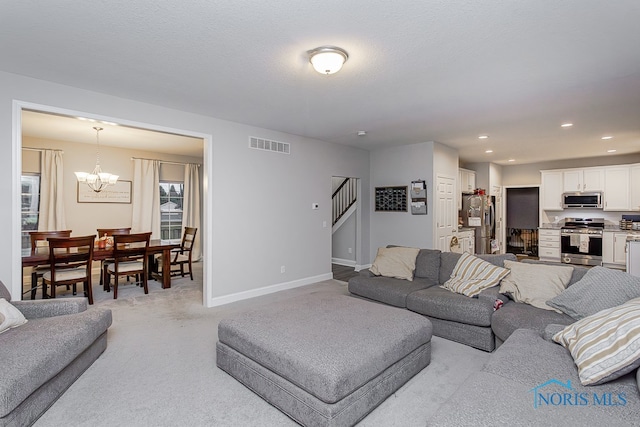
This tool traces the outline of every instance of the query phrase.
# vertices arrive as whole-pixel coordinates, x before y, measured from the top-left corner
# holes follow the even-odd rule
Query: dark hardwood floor
[[[355,271],[353,267],[349,267],[336,264],[332,264],[332,269],[333,275],[335,280],[338,280],[347,282],[350,278],[358,275],[359,273]]]

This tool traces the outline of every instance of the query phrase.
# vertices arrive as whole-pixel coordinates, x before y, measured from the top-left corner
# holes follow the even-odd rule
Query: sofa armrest
[[[87,299],[78,297],[76,298],[71,298],[44,300],[12,301],[11,304],[18,308],[27,319],[44,318],[70,314],[74,314],[88,310],[87,309]]]

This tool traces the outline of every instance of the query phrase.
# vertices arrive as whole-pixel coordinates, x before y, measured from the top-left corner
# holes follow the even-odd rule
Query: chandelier
[[[75,172],[75,174],[79,183],[86,183],[94,192],[98,193],[107,187],[116,183],[118,179],[118,175],[114,175],[102,171],[100,165],[100,151],[99,132],[104,129],[100,127],[93,127],[96,132],[96,140],[97,144],[96,157],[96,162],[95,167],[91,173],[81,172]]]

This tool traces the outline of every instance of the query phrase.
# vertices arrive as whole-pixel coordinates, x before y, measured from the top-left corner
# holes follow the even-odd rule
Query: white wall
[[[205,193],[205,279],[204,297],[206,305],[214,305],[302,284],[330,276],[331,232],[331,176],[361,177],[363,188],[369,188],[369,152],[362,150],[319,141],[93,92],[7,73],[0,73],[0,140],[4,141],[0,158],[0,188],[4,194],[13,194],[12,208],[0,211],[0,229],[3,236],[12,236],[12,244],[0,247],[0,278],[16,296],[20,293],[19,178],[21,162],[20,133],[14,113],[15,105],[46,106],[79,115],[159,130],[165,130],[205,138],[204,160],[206,172],[203,184]],[[250,135],[291,143],[291,156],[248,149],[248,139]],[[361,216],[362,226],[362,247],[369,247],[369,213],[364,211]],[[363,203],[369,207],[370,197],[368,192],[362,192]],[[321,203],[319,211],[310,209],[313,202]],[[281,275],[280,267],[284,265],[287,271]],[[359,262],[366,263],[369,257],[364,256]]]

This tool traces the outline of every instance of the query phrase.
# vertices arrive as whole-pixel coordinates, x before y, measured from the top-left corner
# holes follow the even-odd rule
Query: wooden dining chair
[[[76,284],[80,282],[84,283],[84,293],[88,300],[89,304],[93,304],[92,279],[91,281],[93,252],[95,240],[95,235],[90,236],[53,238],[48,238],[49,248],[49,255],[50,269],[43,274],[43,293],[47,294],[47,285],[51,285],[51,297],[56,298],[56,287],[63,285],[74,285],[74,296],[76,292]]]
[[[31,247],[31,252],[34,253],[39,250],[47,250],[48,246],[48,242],[47,239],[51,237],[56,238],[61,238],[70,237],[72,230],[61,230],[59,231],[29,231]],[[45,272],[49,271],[49,264],[41,264],[43,265],[38,265],[32,268],[31,279],[31,300],[35,299],[38,287],[39,287],[38,282],[43,276]],[[43,298],[46,298],[46,292],[42,291]]]
[[[130,234],[131,227],[123,227],[119,228],[98,228],[97,231],[98,239],[106,237],[111,237],[115,235],[126,235]],[[104,277],[106,277],[106,271],[109,264],[113,262],[113,258],[108,258],[101,261],[100,274],[100,283],[106,291],[107,285],[104,280]]]
[[[171,275],[185,277],[185,265],[188,265],[188,273],[193,281],[192,256],[192,252],[197,232],[197,228],[189,227],[184,227],[184,230],[181,243],[181,247],[173,251],[172,252],[170,266],[179,266],[179,269],[171,269]],[[157,263],[162,266],[162,257],[160,256]]]
[[[117,299],[119,276],[136,276],[136,284],[143,286],[144,293],[148,295],[148,260],[147,253],[151,232],[145,233],[114,235],[114,252],[113,263],[108,265],[105,275],[106,291],[110,293],[111,287],[111,275],[114,275],[114,299]]]

